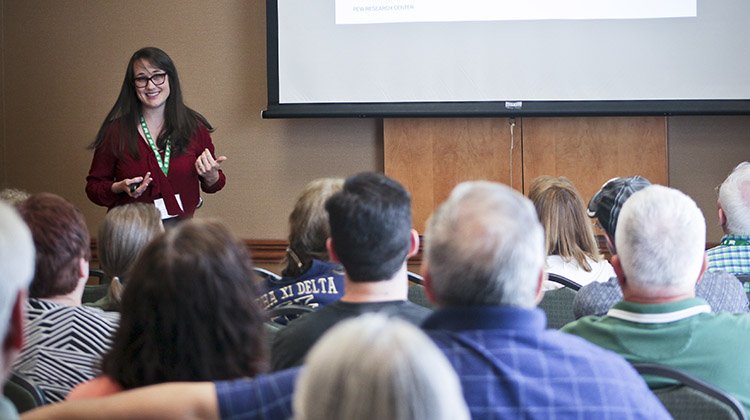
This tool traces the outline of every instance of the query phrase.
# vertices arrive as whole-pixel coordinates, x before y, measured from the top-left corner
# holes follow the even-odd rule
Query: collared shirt
[[[750,274],[750,236],[726,235],[722,239],[721,244],[707,251],[708,261],[709,259],[708,271],[723,271],[734,274]]]
[[[733,394],[744,405],[746,413],[750,413],[750,366],[737,357],[738,353],[750,347],[750,314],[709,313],[707,302],[698,297],[664,304],[641,304],[623,301],[615,305],[607,316],[599,317],[593,316],[585,317],[564,327],[563,331],[580,336],[602,347],[619,353],[632,363],[656,363],[672,367],[694,376]],[[667,383],[663,379],[647,377],[649,384],[653,387],[659,387]]]
[[[533,419],[570,418],[587,419],[618,418],[669,419],[669,415],[634,369],[621,357],[578,338],[552,330],[545,330],[546,320],[542,310],[487,306],[483,307],[439,309],[424,322],[423,328],[445,354],[460,378],[465,399],[474,419],[497,418],[518,418]]]
[[[242,420],[281,419],[285,420],[292,418],[292,402],[295,383],[301,368],[293,368],[269,374],[261,374],[254,378],[215,382],[220,415],[221,419]]]

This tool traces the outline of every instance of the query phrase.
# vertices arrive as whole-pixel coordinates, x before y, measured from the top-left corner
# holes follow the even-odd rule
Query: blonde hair
[[[560,255],[565,261],[575,260],[579,266],[589,273],[592,269],[586,258],[596,261],[602,260],[591,223],[586,214],[584,204],[580,195],[570,180],[564,177],[540,176],[532,182],[529,193],[529,199],[533,202],[545,232],[545,246],[547,255]]]
[[[343,188],[344,180],[340,178],[321,178],[313,181],[306,185],[296,202],[295,206],[289,217],[289,234],[288,238],[289,246],[284,262],[283,275],[288,276],[299,276],[307,269],[313,259],[324,260],[329,259],[325,243],[330,234],[328,214],[325,209],[325,203],[328,198]]]

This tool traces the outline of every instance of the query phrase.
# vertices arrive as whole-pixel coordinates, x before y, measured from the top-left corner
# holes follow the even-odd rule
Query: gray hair
[[[484,305],[507,305],[521,307],[534,307],[539,275],[543,268],[545,252],[543,230],[531,201],[519,193],[504,185],[483,181],[460,183],[453,191],[447,201],[437,208],[429,220],[425,235],[425,263],[432,281],[432,286],[439,304],[451,306]]]
[[[308,354],[305,366],[297,381],[293,404],[295,420],[359,419],[428,420],[469,420],[469,414],[457,375],[444,355],[427,336],[416,327],[402,320],[387,317],[381,314],[367,314],[341,322],[324,335]]]
[[[658,294],[663,291],[678,292],[687,292],[694,288],[703,263],[706,233],[705,220],[702,213],[693,200],[682,192],[665,186],[653,185],[635,193],[625,203],[620,214],[615,237],[618,254],[627,281],[635,288],[645,293]]]
[[[33,277],[35,266],[35,248],[30,230],[17,212],[8,204],[0,201],[0,266],[2,270],[0,277],[0,338],[6,338],[8,331],[12,308],[19,291],[27,289]],[[0,366],[0,379],[2,377],[8,366]]]
[[[719,187],[719,204],[726,215],[727,221],[726,229],[727,233],[738,235],[750,235],[750,162],[745,161],[739,164]]]

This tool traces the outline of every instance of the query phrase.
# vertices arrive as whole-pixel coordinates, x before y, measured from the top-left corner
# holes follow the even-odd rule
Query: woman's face
[[[155,67],[148,61],[144,59],[139,59],[133,63],[133,71],[136,93],[144,108],[150,108],[154,109],[163,108],[170,93],[170,88],[168,76],[164,70]]]

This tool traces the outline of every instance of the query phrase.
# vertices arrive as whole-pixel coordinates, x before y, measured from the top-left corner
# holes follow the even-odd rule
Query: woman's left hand
[[[203,153],[196,159],[195,167],[199,176],[202,177],[208,186],[215,184],[219,179],[219,170],[221,166],[221,163],[227,159],[225,156],[218,156],[215,160],[208,149],[204,149]]]

